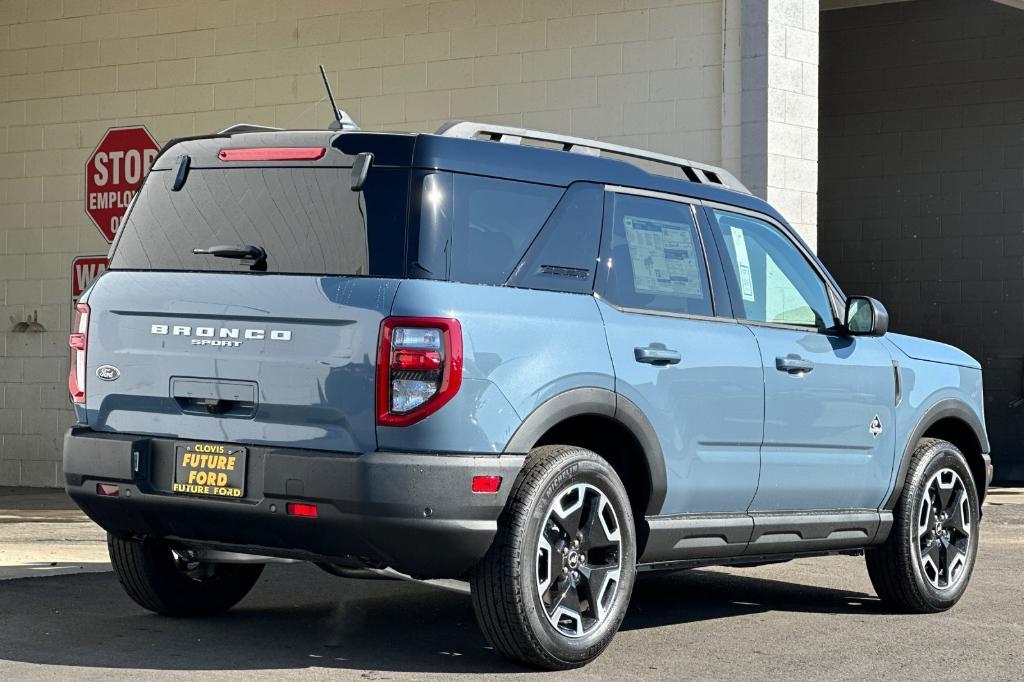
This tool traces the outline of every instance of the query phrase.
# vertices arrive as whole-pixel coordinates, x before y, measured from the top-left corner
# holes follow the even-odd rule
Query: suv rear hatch
[[[161,154],[132,207],[113,247],[110,269],[84,298],[90,309],[82,380],[87,383],[80,418],[94,430],[215,441],[350,452],[375,450],[375,371],[379,326],[390,309],[399,281],[391,278],[402,259],[408,167],[374,167],[364,194],[349,189],[353,156],[334,147],[331,132],[248,134],[182,141]],[[221,246],[266,253],[266,260],[193,253]],[[375,216],[372,235],[365,228],[367,213]]]

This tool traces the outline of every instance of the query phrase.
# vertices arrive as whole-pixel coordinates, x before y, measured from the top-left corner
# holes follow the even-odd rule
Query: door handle
[[[681,362],[681,354],[677,351],[655,346],[650,346],[646,347],[635,347],[634,351],[636,362],[643,363],[659,366],[673,365]]]
[[[793,374],[803,374],[814,370],[814,363],[804,359],[797,355],[791,354],[784,357],[776,357],[776,368],[780,371],[784,371]]]

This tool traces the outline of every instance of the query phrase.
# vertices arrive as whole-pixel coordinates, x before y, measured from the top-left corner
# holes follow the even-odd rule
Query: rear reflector
[[[114,497],[119,497],[119,486],[111,484],[97,483],[96,488],[97,494],[101,496]]]
[[[502,479],[500,476],[474,476],[472,480],[472,493],[490,494],[497,493],[500,487]]]
[[[286,511],[288,515],[310,518],[318,518],[318,510],[316,505],[300,503],[286,503]]]
[[[272,148],[245,148],[221,149],[217,157],[222,161],[277,161],[316,160],[322,158],[326,153],[326,148],[320,147],[274,147]]]

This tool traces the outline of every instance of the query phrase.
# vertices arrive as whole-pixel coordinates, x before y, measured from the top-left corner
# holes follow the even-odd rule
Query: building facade
[[[1013,18],[1001,40],[1024,44],[1016,0],[914,0],[890,5],[872,0],[513,0],[0,0],[0,485],[59,485],[61,437],[73,417],[67,406],[67,341],[73,258],[105,253],[109,245],[85,212],[85,163],[109,127],[144,125],[160,144],[179,136],[210,133],[240,122],[292,128],[323,128],[331,118],[317,66],[324,63],[341,106],[364,128],[432,131],[448,119],[474,119],[597,138],[725,166],[784,213],[811,245],[818,244],[848,289],[863,293],[891,293],[860,271],[869,251],[856,252],[851,235],[884,232],[893,224],[852,227],[841,208],[819,227],[819,166],[826,211],[857,199],[841,186],[843,161],[819,161],[819,128],[824,141],[841,140],[858,125],[843,118],[848,86],[884,72],[883,58],[875,53],[860,66],[840,45],[869,53],[880,49],[860,27],[874,11],[917,22],[935,6],[953,15],[974,4]],[[894,292],[894,327],[914,333],[916,322],[901,325],[903,291]],[[855,140],[820,146],[838,159]],[[819,77],[819,54],[831,61],[822,68],[842,81],[834,85]],[[1019,172],[1001,198],[1010,212]],[[1008,77],[1006,87],[1021,92],[1021,82]],[[1017,363],[1017,382],[1023,350],[1005,364]],[[1008,48],[990,59],[1013,59]],[[819,80],[828,97],[819,103]],[[992,388],[1001,380],[985,376]]]
[[[820,255],[848,292],[873,295],[887,304],[895,330],[940,340],[962,348],[983,363],[986,417],[998,480],[1024,482],[1024,256],[1024,10],[1004,4],[966,0],[933,0],[880,5],[822,13],[821,66]]]

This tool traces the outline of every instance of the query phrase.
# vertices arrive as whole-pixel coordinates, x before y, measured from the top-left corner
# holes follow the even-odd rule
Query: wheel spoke
[[[599,566],[581,565],[578,570],[585,580],[585,589],[591,589],[595,584],[602,584],[606,578],[610,571],[617,569],[617,565],[605,566]]]
[[[930,493],[927,490],[925,494],[922,498],[922,509],[918,516],[917,536],[921,538],[928,534],[934,527],[936,518],[934,511],[934,507]]]
[[[580,586],[582,596],[588,603],[589,611],[596,620],[603,618],[605,610],[603,604],[607,589],[613,588],[619,577],[620,571],[618,565],[596,566],[580,566],[580,572],[584,579]]]
[[[941,473],[936,479],[936,489],[938,496],[938,506],[940,510],[944,511],[948,510],[954,498],[959,480],[954,478],[949,485],[944,484]]]
[[[549,589],[554,577],[555,566],[553,558],[552,544],[548,541],[546,532],[541,537],[539,542],[538,549],[537,567],[538,573],[538,590],[542,598]]]
[[[569,541],[575,540],[582,527],[584,520],[586,488],[580,485],[569,489],[560,495],[557,499],[553,509],[554,513],[552,517],[561,529]]]
[[[932,562],[937,570],[941,569],[943,565],[942,560],[943,560],[942,543],[937,539],[931,541],[926,547],[924,553]]]
[[[581,550],[588,551],[597,548],[603,548],[616,545],[618,541],[617,529],[612,530],[607,527],[606,520],[602,518],[602,511],[607,502],[603,497],[595,496],[589,504],[589,512],[582,528]]]
[[[942,564],[943,574],[940,582],[942,587],[947,587],[954,582],[956,573],[962,566],[962,552],[959,547],[944,540],[941,544]]]
[[[560,578],[557,596],[551,605],[548,609],[549,615],[552,619],[555,619],[560,609],[569,609],[578,613],[580,609],[580,599],[572,580],[568,577]]]
[[[947,522],[949,526],[959,534],[965,536],[970,535],[970,513],[966,490],[961,488],[947,511]]]

